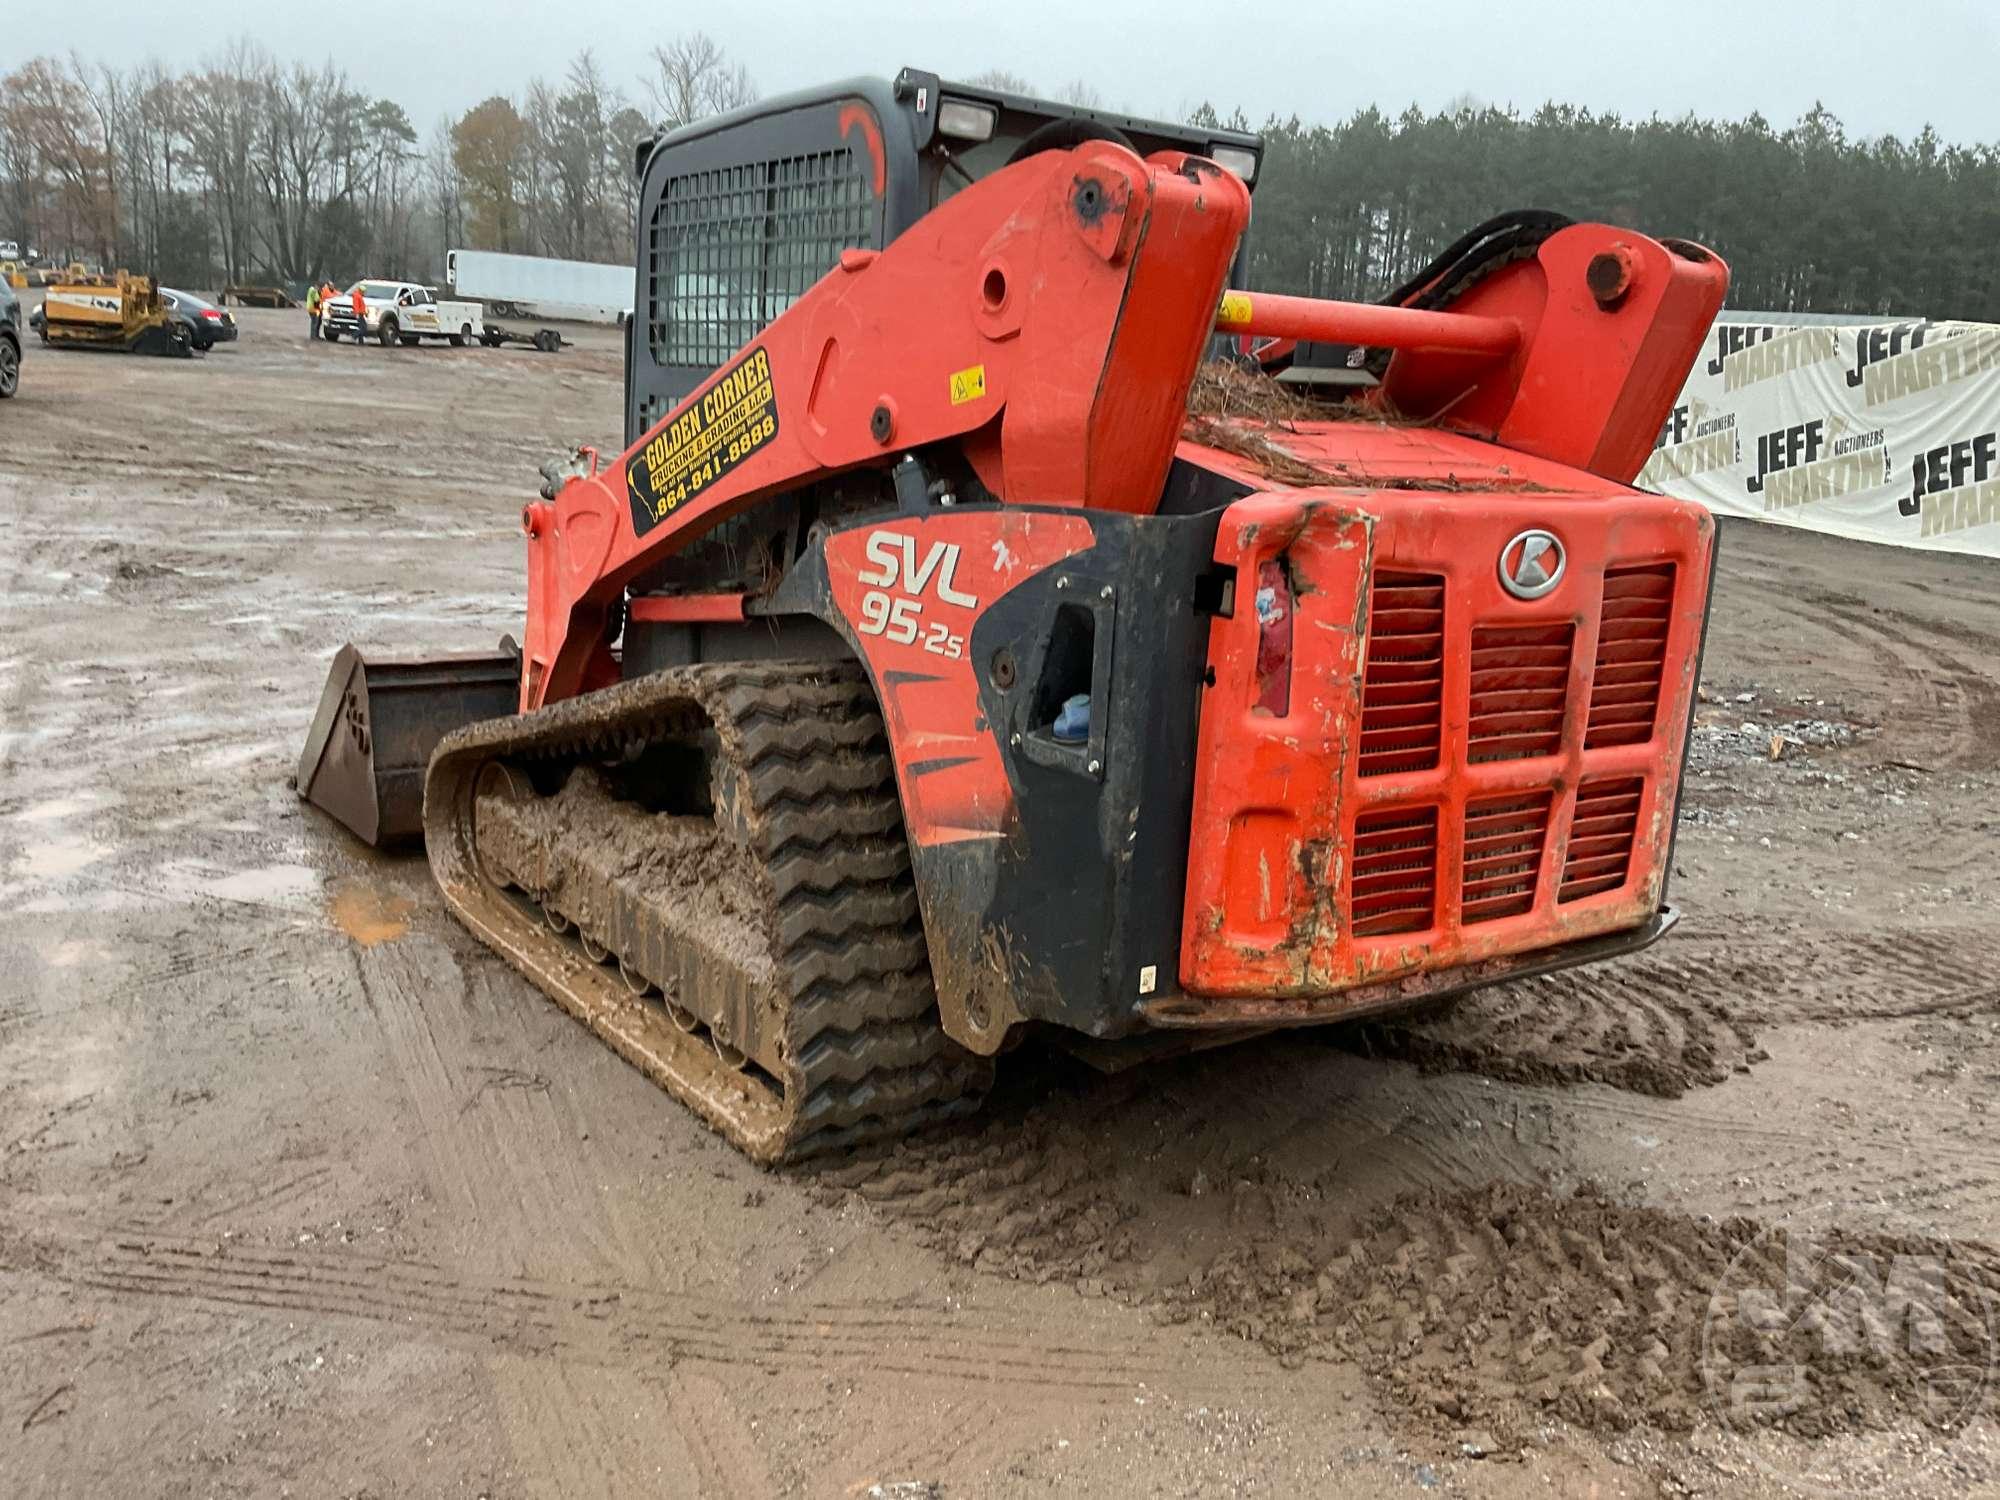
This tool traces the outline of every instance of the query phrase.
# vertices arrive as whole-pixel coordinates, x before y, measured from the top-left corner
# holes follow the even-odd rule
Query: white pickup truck
[[[466,301],[438,301],[433,287],[415,283],[365,280],[334,297],[322,310],[322,336],[331,342],[347,337],[359,342],[372,335],[385,347],[397,344],[410,347],[425,339],[445,339],[457,347],[478,340],[484,331],[481,305]],[[361,293],[365,315],[357,319],[353,303],[355,290]]]

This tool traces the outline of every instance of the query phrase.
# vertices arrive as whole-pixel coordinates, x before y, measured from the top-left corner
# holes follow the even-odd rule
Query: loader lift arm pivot
[[[718,523],[763,499],[829,475],[955,438],[990,491],[1011,501],[1143,513],[1156,503],[1184,416],[1185,396],[1211,330],[1230,259],[1249,215],[1249,193],[1237,179],[1202,158],[1163,155],[1146,162],[1116,144],[1095,141],[1075,150],[1038,153],[967,188],[882,252],[847,251],[838,268],[769,325],[755,342],[610,466],[525,509],[530,587],[521,705],[524,712],[614,680],[603,629],[629,581]]]

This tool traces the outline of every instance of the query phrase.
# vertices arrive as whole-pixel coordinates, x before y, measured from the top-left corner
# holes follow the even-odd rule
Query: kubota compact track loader
[[[1724,295],[1725,268],[1700,247],[1527,213],[1482,226],[1382,306],[1227,290],[1249,215],[1258,141],[1059,108],[909,73],[771,101],[667,135],[642,149],[636,308],[628,334],[626,452],[580,456],[525,507],[528,619],[518,655],[401,667],[343,652],[308,741],[299,788],[373,839],[415,832],[418,806],[434,875],[458,916],[560,1004],[758,1159],[787,1159],[972,1110],[1008,1041],[1037,1026],[1108,1041],[1173,1031],[1220,1034],[1352,1018],[1639,948],[1672,923],[1663,899],[1711,568],[1713,525],[1701,508],[1629,488]],[[1380,377],[1364,405],[1316,416],[1188,399],[1217,331],[1365,347]]]

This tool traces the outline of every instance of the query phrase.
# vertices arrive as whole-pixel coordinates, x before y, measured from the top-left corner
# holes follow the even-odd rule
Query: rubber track
[[[975,1110],[991,1080],[991,1064],[952,1043],[940,1027],[892,767],[872,691],[858,670],[842,664],[707,664],[673,669],[526,715],[468,726],[444,740],[433,759],[426,786],[426,838],[438,884],[465,923],[569,1011],[751,1156],[770,1163],[891,1137]],[[779,1089],[723,1065],[709,1040],[666,1025],[662,1006],[633,998],[610,968],[589,963],[575,939],[549,932],[525,901],[489,882],[476,859],[476,787],[481,770],[496,760],[522,768],[552,759],[580,760],[703,733],[711,726],[741,790],[735,833],[768,900],[771,976],[749,981],[771,987],[781,1026]]]

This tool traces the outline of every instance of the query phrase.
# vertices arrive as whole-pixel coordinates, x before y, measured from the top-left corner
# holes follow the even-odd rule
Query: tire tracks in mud
[[[423,936],[354,952],[354,982],[380,1033],[414,1121],[423,1178],[450,1220],[480,1225],[479,1257],[487,1266],[545,1266],[553,1244],[568,1264],[589,1270],[579,1281],[603,1280],[639,1260],[622,1219],[575,1212],[570,1141],[582,1128],[548,1089],[512,1089],[492,1108],[469,1107],[489,1092],[476,1072],[489,1053],[480,1030],[498,1021],[526,1056],[540,1050],[533,1035],[547,1017],[536,996],[528,1004],[494,991],[486,968],[468,970],[446,942]],[[430,1334],[482,1347],[514,1460],[527,1471],[552,1475],[566,1488],[595,1489],[604,1483],[602,1438],[643,1404],[664,1424],[673,1420],[659,1393],[631,1390],[629,1369],[588,1353],[609,1330],[594,1327],[593,1310],[618,1306],[621,1294],[605,1290],[576,1302],[503,1280],[483,1285],[421,1268],[408,1280],[389,1268],[357,1274],[340,1266],[230,1275],[205,1281],[189,1274],[184,1257],[161,1270],[133,1272],[124,1279],[127,1292],[196,1297],[217,1305],[293,1309],[425,1328]],[[646,1352],[624,1339],[626,1354]]]
[[[1494,1121],[1476,1088],[1402,1082],[1291,1036],[1113,1077],[1002,1086],[988,1119],[830,1166],[807,1181],[826,1200],[852,1193],[950,1259],[994,1275],[1074,1286],[1146,1308],[1159,1320],[1223,1328],[1294,1364],[1311,1357],[1351,1361],[1374,1377],[1393,1410],[1521,1435],[1553,1416],[1607,1432],[1638,1424],[1685,1431],[1706,1401],[1696,1343],[1717,1274],[1766,1226],[1621,1205],[1588,1188],[1569,1198],[1523,1182],[1545,1169],[1534,1142]],[[1538,1106],[1556,1103],[1564,1086],[1593,1081],[1651,1098],[1674,1098],[1755,1065],[1760,1032],[1793,1023],[1841,1024],[2000,1012],[2000,942],[1980,932],[1839,933],[1772,924],[1760,930],[1695,932],[1633,960],[1477,993],[1446,1015],[1328,1035],[1338,1049],[1538,1086]],[[1663,1124],[1729,1134],[1829,1188],[1855,1189],[1855,1142],[1802,1124],[1795,1130],[1586,1091],[1570,1105],[1612,1125],[1658,1112]],[[1802,1361],[1823,1400],[1786,1427],[1804,1437],[1921,1419],[1921,1389],[1892,1370],[1850,1372],[1823,1351]],[[2000,1253],[1934,1241],[1925,1249],[1972,1256],[1954,1306],[1992,1316],[2000,1293]],[[1890,1175],[1874,1185],[1890,1201],[1907,1141],[1888,1125],[1867,1135]],[[1967,1171],[2000,1170],[1975,1139],[1962,1157]],[[1335,1097],[1374,1080],[1383,1088],[1371,1097]]]
[[[1253,1391],[1269,1381],[1269,1365],[1259,1354],[1205,1361],[1201,1372],[1185,1370],[1177,1338],[1123,1335],[1099,1326],[1051,1339],[1041,1324],[974,1307],[956,1310],[838,1301],[798,1308],[755,1305],[616,1282],[466,1275],[431,1263],[341,1247],[281,1247],[115,1230],[66,1238],[30,1233],[7,1248],[11,1266],[116,1297],[212,1311],[351,1320],[512,1354],[555,1357],[553,1362],[628,1371],[641,1355],[700,1399],[687,1419],[702,1424],[714,1464],[738,1476],[760,1461],[739,1414],[716,1427],[702,1416],[727,1395],[707,1370],[786,1370],[813,1374],[846,1367],[916,1378],[941,1388],[1014,1386],[1059,1392],[1078,1400],[1126,1400],[1138,1384],[1184,1392],[1190,1399]]]
[[[1589,1188],[1563,1198],[1539,1187],[1496,1183],[1467,1193],[1409,1195],[1375,1216],[1356,1233],[1319,1243],[1246,1243],[1207,1268],[1174,1302],[1177,1316],[1198,1312],[1288,1358],[1352,1358],[1404,1408],[1447,1423],[1488,1425],[1516,1444],[1549,1415],[1604,1432],[1640,1425],[1678,1432],[1715,1418],[1735,1378],[1781,1368],[1798,1381],[1800,1399],[1788,1409],[1764,1412],[1757,1422],[1808,1439],[1932,1420],[1939,1382],[1970,1365],[1982,1373],[1958,1419],[1993,1410],[1994,1308],[2000,1301],[2000,1252],[1985,1244],[1839,1229],[1807,1238],[1741,1218],[1719,1222],[1615,1203]],[[1907,1306],[1894,1302],[1896,1267],[1922,1266],[1922,1290]],[[1906,1340],[1897,1321],[1911,1306],[1923,1329]],[[1887,1324],[1868,1287],[1890,1283]]]
[[[1337,1043],[1370,1056],[1406,1061],[1429,1071],[1461,1071],[1527,1084],[1601,1083],[1630,1092],[1670,1099],[1749,1070],[1766,1056],[1758,1038],[1772,1027],[1800,1023],[1839,1024],[2000,1010],[2000,935],[1967,930],[1878,934],[1791,932],[1673,939],[1642,955],[1475,992],[1440,1012],[1362,1025],[1329,1034]]]
[[[1922,619],[1905,611],[1871,604],[1863,597],[1815,587],[1798,596],[1802,606],[1817,613],[1852,646],[1858,637],[1873,642],[1889,659],[1895,671],[1884,671],[1884,679],[1913,685],[1920,695],[1915,724],[1907,720],[1894,726],[1902,734],[1916,734],[1945,751],[1944,763],[1960,770],[1992,770],[2000,761],[1991,733],[1996,720],[1996,691],[1988,674],[1963,659],[1946,645],[1979,647],[1988,643],[1976,630],[1946,628],[1946,622]]]
[[[776,1494],[779,1488],[759,1451],[756,1438],[722,1384],[710,1375],[677,1369],[669,1387],[674,1422],[698,1475],[695,1494],[725,1496],[750,1496]]]
[[[1022,1150],[1008,1151],[1000,1132],[970,1133],[925,1160],[912,1148],[823,1174],[822,1191],[851,1190],[947,1255],[998,1275],[1065,1280],[1147,1310],[1156,1323],[1214,1329],[1260,1347],[1288,1369],[1313,1359],[1352,1364],[1370,1378],[1390,1411],[1445,1431],[1485,1427],[1506,1447],[1524,1447],[1552,1418],[1608,1434],[1639,1426],[1678,1432],[1721,1421],[1730,1380],[1772,1366],[1796,1367],[1807,1398],[1761,1422],[1807,1439],[1928,1422],[1936,1383],[1966,1363],[1990,1370],[2000,1353],[2000,1251],[1984,1243],[1836,1228],[1830,1246],[1859,1265],[1862,1285],[1909,1259],[1940,1267],[1916,1316],[1935,1317],[1949,1347],[1862,1347],[1823,1332],[1826,1316],[1864,1326],[1879,1308],[1844,1305],[1839,1286],[1794,1297],[1786,1229],[1749,1217],[1715,1219],[1617,1202],[1589,1184],[1567,1196],[1536,1184],[1501,1182],[1410,1191],[1370,1212],[1344,1213],[1330,1194],[1253,1163],[1242,1179],[1210,1189],[1225,1198],[1228,1231],[1170,1280],[1149,1277],[1135,1212],[1088,1165],[1087,1135],[1075,1119],[1031,1130]],[[1767,1327],[1762,1287],[1788,1296],[1786,1320]],[[1979,1411],[2000,1414],[1999,1387],[1979,1391]],[[1892,1283],[1889,1325],[1899,1316]]]

